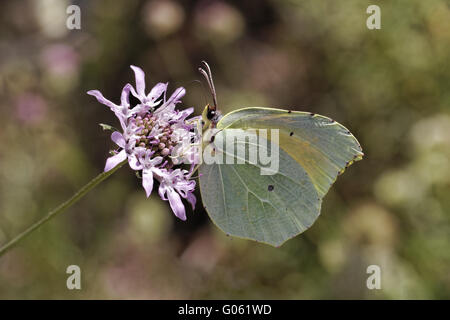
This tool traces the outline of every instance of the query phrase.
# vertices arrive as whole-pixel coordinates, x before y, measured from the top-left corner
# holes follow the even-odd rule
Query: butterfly
[[[204,161],[198,166],[200,191],[203,204],[214,224],[229,235],[261,242],[277,247],[311,227],[320,214],[322,200],[338,176],[349,166],[363,157],[362,149],[356,138],[343,126],[330,118],[313,113],[261,107],[249,107],[236,110],[222,116],[218,108],[217,97],[209,65],[203,61],[199,71],[205,78],[211,92],[213,103],[205,105],[200,124],[203,140],[203,153],[214,160]],[[268,155],[273,156],[276,166],[268,167]],[[251,159],[251,152],[256,151],[262,153]]]

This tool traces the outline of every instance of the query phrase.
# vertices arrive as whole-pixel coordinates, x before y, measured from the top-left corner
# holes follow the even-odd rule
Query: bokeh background
[[[171,89],[184,85],[188,90],[183,106],[194,106],[199,114],[209,94],[194,80],[201,79],[196,67],[205,58],[213,68],[220,106],[224,112],[246,106],[282,107],[324,114],[347,126],[360,141],[366,156],[340,176],[324,201],[321,215],[312,228],[278,248],[226,236],[212,224],[200,203],[185,223],[175,218],[167,204],[154,194],[148,200],[133,172],[125,166],[73,207],[41,228],[0,260],[0,298],[99,299],[213,299],[309,299],[450,298],[450,68],[450,10],[448,0],[368,1],[363,0],[277,1],[200,1],[150,0],[109,1],[20,0],[0,2],[0,244],[5,242],[64,200],[102,170],[113,143],[97,123],[118,124],[110,111],[85,92],[97,88],[107,97],[118,102],[123,84],[135,82],[129,64],[141,66],[147,73],[147,84],[170,80]],[[67,265],[80,265],[82,272],[82,291],[66,289]],[[368,290],[366,268],[373,263],[382,267],[382,290]],[[81,6],[81,30],[66,29],[66,7],[72,3]],[[371,3],[381,6],[381,30],[366,29],[367,8]]]

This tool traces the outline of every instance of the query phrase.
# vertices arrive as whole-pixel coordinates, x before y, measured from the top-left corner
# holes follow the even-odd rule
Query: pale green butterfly
[[[213,97],[213,105],[207,104],[202,115],[203,147],[214,155],[218,154],[234,161],[222,163],[203,163],[198,167],[201,197],[206,210],[214,223],[226,234],[278,246],[309,228],[319,216],[323,198],[340,173],[354,162],[362,159],[363,155],[361,147],[357,140],[344,126],[329,118],[316,114],[278,109],[253,107],[240,109],[231,112],[222,117],[217,108],[217,99],[210,69],[207,63],[203,61],[203,68],[198,68],[206,79]],[[277,173],[262,175],[263,166],[260,161],[242,160],[236,150],[240,147],[249,152],[250,147],[275,150],[274,146],[278,147],[278,168]],[[275,134],[261,136],[262,129],[278,129],[278,137],[274,140]],[[251,140],[244,134],[249,129],[256,129],[257,140]],[[231,132],[234,138],[231,152],[227,152],[226,148],[231,147],[224,142]],[[212,134],[204,134],[212,130]]]

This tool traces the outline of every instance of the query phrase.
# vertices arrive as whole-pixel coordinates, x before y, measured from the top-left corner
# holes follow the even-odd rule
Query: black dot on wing
[[[289,135],[292,136],[293,136],[294,133],[292,132],[291,131]]]
[[[272,185],[268,185],[268,191],[270,192],[274,190],[274,186]]]

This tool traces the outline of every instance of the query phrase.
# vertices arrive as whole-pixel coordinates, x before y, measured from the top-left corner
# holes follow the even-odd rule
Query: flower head
[[[193,194],[195,187],[195,181],[190,179],[192,167],[198,162],[198,154],[195,142],[199,141],[198,135],[195,131],[195,124],[199,117],[187,119],[193,112],[193,107],[180,111],[176,110],[176,104],[180,102],[186,91],[180,86],[167,100],[166,96],[168,83],[157,83],[147,95],[145,91],[145,74],[139,67],[131,66],[135,74],[136,88],[127,83],[122,90],[120,106],[106,99],[98,90],[87,91],[91,95],[96,97],[99,102],[109,107],[118,118],[123,132],[114,131],[110,137],[118,147],[113,156],[108,158],[104,170],[109,171],[124,160],[128,160],[129,165],[133,170],[142,172],[142,184],[148,198],[152,191],[155,178],[159,183],[159,194],[163,200],[168,200],[175,215],[182,220],[186,219],[185,208],[182,202],[182,198],[186,199],[194,209],[196,200]],[[135,106],[131,107],[129,98],[130,93],[140,102]],[[191,164],[191,170],[184,170],[178,167],[186,163]]]

